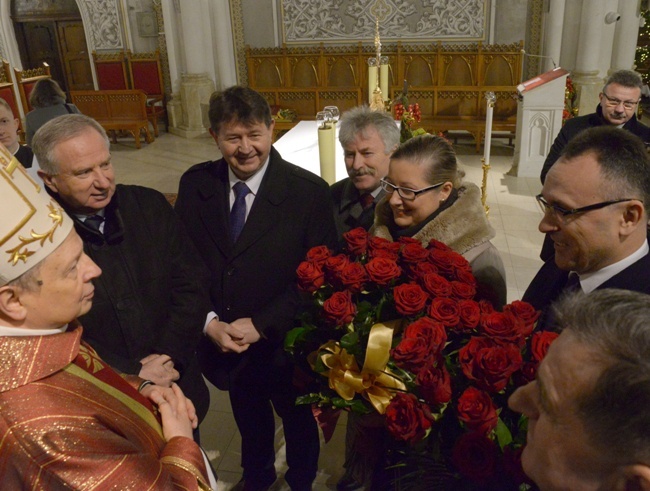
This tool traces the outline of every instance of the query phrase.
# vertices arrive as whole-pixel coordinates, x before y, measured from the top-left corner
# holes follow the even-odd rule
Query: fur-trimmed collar
[[[481,200],[479,188],[474,183],[463,182],[458,189],[458,199],[447,209],[442,212],[412,237],[418,240],[426,247],[431,239],[435,239],[447,245],[456,252],[463,254],[471,249],[488,241],[496,235],[486,216]],[[373,235],[393,241],[388,225],[392,223],[392,211],[388,202],[388,197],[384,197],[377,205],[374,224],[369,232]]]

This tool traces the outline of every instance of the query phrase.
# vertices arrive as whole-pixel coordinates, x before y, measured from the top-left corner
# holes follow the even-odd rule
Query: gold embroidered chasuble
[[[2,489],[55,490],[61,489],[134,490],[208,489],[205,465],[200,448],[190,438],[176,437],[165,443],[159,419],[150,403],[133,387],[103,362],[91,348],[80,341],[82,328],[63,333],[44,336],[14,337],[0,336],[0,481]]]

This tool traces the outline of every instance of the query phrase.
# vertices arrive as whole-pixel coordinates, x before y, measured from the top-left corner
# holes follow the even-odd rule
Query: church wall
[[[274,16],[273,7],[276,2],[269,0],[241,0],[243,18],[244,34],[244,38],[245,44],[255,47],[275,47],[275,33],[278,26],[274,24]]]
[[[525,33],[527,6],[527,2],[519,0],[496,0],[494,44],[509,44],[517,42],[525,38]]]
[[[153,8],[152,0],[125,0],[125,13],[128,19],[128,26],[131,36],[131,51],[136,53],[143,52],[149,52],[157,50],[157,38],[158,32],[155,15]]]

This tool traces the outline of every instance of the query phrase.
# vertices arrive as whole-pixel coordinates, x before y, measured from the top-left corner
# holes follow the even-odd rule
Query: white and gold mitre
[[[0,143],[0,287],[18,277],[36,265],[56,249],[67,237],[73,226],[72,221],[57,202],[48,195],[44,188],[33,180],[19,162]]]

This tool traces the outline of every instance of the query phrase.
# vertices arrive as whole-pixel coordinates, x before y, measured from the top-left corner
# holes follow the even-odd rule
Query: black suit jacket
[[[334,206],[334,218],[339,238],[346,232],[357,227],[362,227],[368,231],[373,224],[375,204],[385,195],[382,189],[374,199],[373,205],[364,210],[359,202],[360,196],[359,192],[352,182],[350,178],[346,178],[333,184],[330,189]]]
[[[552,322],[549,315],[551,304],[561,296],[568,279],[569,272],[561,270],[556,266],[554,256],[544,264],[527,289],[522,300],[528,302],[543,313],[538,323],[538,329],[542,329]],[[650,294],[650,254],[648,254],[600,285],[597,289],[614,288],[640,292]]]
[[[223,370],[242,370],[258,355],[270,360],[270,353],[282,346],[285,333],[293,326],[296,313],[304,298],[296,287],[296,269],[310,248],[319,245],[336,246],[336,235],[329,189],[326,182],[317,176],[283,160],[276,150],[272,148],[267,170],[238,241],[232,245],[229,229],[229,195],[228,166],[225,160],[203,162],[191,168],[182,176],[175,208],[203,258],[211,274],[210,296],[214,310],[224,322],[230,322],[243,317],[250,317],[263,338],[241,355],[220,353],[207,338],[200,344],[199,357],[205,376],[218,386],[223,387],[225,380]]]
[[[122,372],[137,375],[142,367],[139,360],[152,353],[162,353],[170,355],[181,375],[179,385],[195,405],[201,420],[209,409],[209,393],[199,369],[196,353],[208,309],[205,268],[184,229],[164,196],[155,190],[142,187],[118,184],[114,195],[105,210],[105,225],[103,234],[89,227],[77,218],[57,194],[46,188],[66,209],[73,218],[76,230],[84,242],[84,250],[93,261],[102,268],[102,274],[92,282],[96,286],[92,309],[79,319],[84,328],[83,337],[108,364]]]
[[[609,124],[602,116],[602,107],[598,105],[596,112],[587,115],[569,119],[564,125],[555,140],[543,165],[540,178],[543,184],[544,183],[546,175],[551,167],[559,158],[564,148],[568,142],[580,132],[589,128]],[[650,142],[650,128],[637,120],[636,115],[633,115],[631,119],[622,127],[642,139],[646,143]]]

